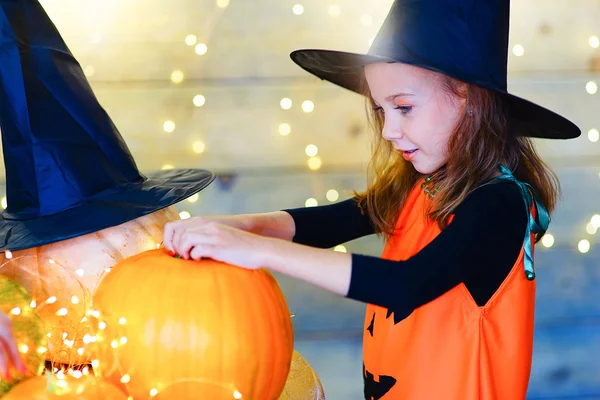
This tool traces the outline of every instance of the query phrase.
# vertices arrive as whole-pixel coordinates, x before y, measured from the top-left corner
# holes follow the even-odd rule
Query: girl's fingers
[[[163,231],[163,245],[167,250],[172,251],[173,249],[172,241],[173,237],[174,227],[174,222],[170,222],[166,224],[165,225]]]

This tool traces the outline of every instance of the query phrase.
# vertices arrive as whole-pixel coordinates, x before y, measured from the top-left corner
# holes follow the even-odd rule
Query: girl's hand
[[[256,269],[264,267],[264,255],[268,250],[269,244],[273,239],[247,232],[216,221],[195,218],[191,219],[171,222],[165,224],[163,242],[166,249],[180,255],[183,259],[194,259],[209,258],[226,263],[249,269]]]
[[[14,372],[18,371],[26,374],[27,370],[20,357],[17,345],[13,336],[12,324],[10,319],[4,313],[0,312],[0,376],[7,381],[11,380],[14,376]]]

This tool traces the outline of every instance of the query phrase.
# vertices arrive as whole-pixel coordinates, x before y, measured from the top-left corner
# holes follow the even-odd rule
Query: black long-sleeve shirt
[[[528,217],[524,201],[516,185],[510,182],[501,182],[485,185],[473,191],[455,211],[453,220],[428,246],[406,261],[392,261],[366,255],[352,254],[352,273],[348,298],[389,308],[411,310],[437,298],[463,281],[478,306],[484,306],[508,275],[522,248]],[[294,242],[321,248],[329,248],[348,241],[372,234],[375,230],[367,214],[362,214],[353,198],[332,205],[284,210],[292,216],[296,227]]]

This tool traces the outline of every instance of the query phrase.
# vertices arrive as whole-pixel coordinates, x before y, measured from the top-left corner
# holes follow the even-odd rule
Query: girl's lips
[[[402,152],[403,158],[408,161],[411,161],[414,157],[415,155],[418,151],[418,149],[414,149],[412,150],[404,151],[400,150],[398,151]]]

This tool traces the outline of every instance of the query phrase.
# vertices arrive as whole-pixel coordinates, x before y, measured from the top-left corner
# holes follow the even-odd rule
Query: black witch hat
[[[491,90],[502,95],[508,106],[510,128],[518,135],[554,139],[568,139],[580,136],[581,130],[569,120],[543,107],[507,92],[507,72],[510,6],[509,0],[396,0],[367,54],[360,54],[337,51],[313,49],[298,50],[291,53],[291,59],[304,69],[320,78],[361,94],[360,81],[364,66],[371,63],[384,62],[400,62],[442,73],[453,78]]]
[[[145,176],[140,173],[128,148],[111,119],[98,102],[79,64],[67,47],[56,28],[37,0],[0,0],[0,123],[6,175],[7,208],[0,216],[0,250],[20,250],[64,240],[118,225],[174,204],[202,190],[214,180],[214,175],[209,171],[198,169],[186,169],[162,171]]]

